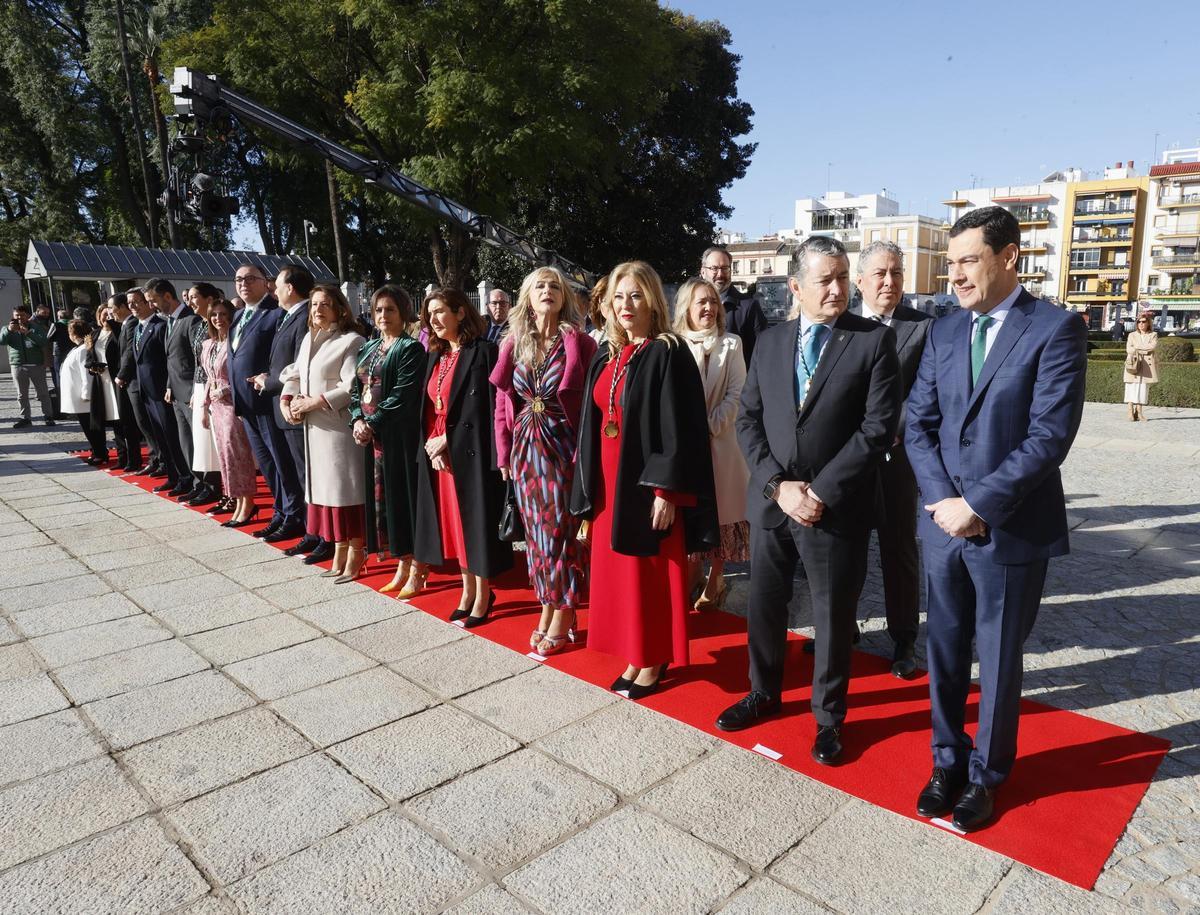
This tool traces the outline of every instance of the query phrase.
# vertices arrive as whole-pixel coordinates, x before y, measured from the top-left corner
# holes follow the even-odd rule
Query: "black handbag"
[[[512,543],[525,541],[526,536],[524,526],[516,499],[514,482],[510,479],[506,484],[505,502],[500,517],[498,535],[500,540]]]

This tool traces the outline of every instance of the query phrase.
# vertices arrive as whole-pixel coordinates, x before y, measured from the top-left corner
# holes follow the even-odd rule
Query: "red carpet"
[[[816,726],[808,713],[812,660],[799,649],[804,638],[792,636],[783,715],[737,735],[717,731],[713,724],[719,712],[748,690],[745,620],[726,613],[690,614],[692,664],[670,672],[662,690],[641,704],[736,745],[752,749],[758,744],[780,755],[780,764],[876,805],[917,820],[914,802],[930,771],[930,719],[927,677],[905,682],[892,677],[886,659],[855,651],[842,765],[832,768],[820,766],[808,754]],[[1023,701],[1019,756],[1013,775],[997,795],[997,819],[988,828],[964,838],[969,841],[1085,889],[1091,889],[1169,747],[1168,741],[1031,701]],[[493,620],[472,632],[525,655],[530,631],[538,621],[537,605],[522,567],[494,582],[498,591]],[[624,661],[590,651],[580,644],[546,660],[547,665],[606,688],[623,669]],[[424,593],[412,602],[420,609],[444,620],[458,603],[458,575],[434,575]],[[362,582],[378,590],[391,579],[395,563],[380,564],[372,558]],[[260,522],[242,530],[255,531],[270,519],[269,501],[262,492]],[[159,481],[130,476],[129,481],[149,490]],[[972,700],[967,719],[973,724],[978,709]]]

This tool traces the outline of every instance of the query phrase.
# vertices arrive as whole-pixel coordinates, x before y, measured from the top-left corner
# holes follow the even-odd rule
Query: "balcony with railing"
[[[1029,225],[1041,223],[1045,224],[1049,224],[1051,217],[1051,212],[1048,208],[1013,206],[1008,208],[1011,213],[1015,216],[1020,224],[1025,225]]]
[[[1152,263],[1154,267],[1164,267],[1186,265],[1200,265],[1200,252],[1192,252],[1190,253],[1178,253],[1170,255],[1153,256]]]
[[[1084,232],[1076,231],[1072,237],[1072,244],[1077,246],[1090,245],[1118,245],[1127,246],[1132,244],[1133,238],[1132,232],[1101,233],[1097,232]]]
[[[1136,200],[1132,198],[1121,198],[1116,200],[1094,199],[1086,199],[1077,201],[1074,210],[1075,216],[1095,216],[1126,215],[1133,214],[1136,210]]]
[[[856,210],[843,210],[841,211],[821,211],[813,213],[812,222],[813,231],[848,230],[857,228],[860,216]]]
[[[1190,279],[1188,280],[1174,282],[1167,287],[1151,287],[1143,288],[1139,291],[1140,295],[1153,298],[1162,298],[1188,296],[1200,293],[1200,283]]]
[[[1159,206],[1163,208],[1181,207],[1188,206],[1200,206],[1200,192],[1194,192],[1171,195],[1164,195],[1159,197]]]

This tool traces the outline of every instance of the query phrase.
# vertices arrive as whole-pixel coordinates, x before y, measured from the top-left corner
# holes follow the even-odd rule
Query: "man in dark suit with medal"
[[[794,319],[766,330],[759,338],[743,391],[736,431],[751,472],[746,511],[751,525],[751,588],[749,603],[750,694],[723,712],[716,725],[726,731],[741,730],[780,710],[787,648],[788,609],[798,559],[804,562],[810,589],[816,642],[811,705],[817,727],[811,755],[820,764],[833,765],[839,760],[858,601],[865,575],[870,526],[877,510],[878,466],[896,438],[901,391],[892,329],[848,312],[849,266],[845,248],[834,239],[815,235],[799,247],[788,286],[798,305]],[[778,383],[789,376],[795,384]]]
[[[903,444],[905,412],[904,402],[913,385],[931,320],[929,315],[903,304],[904,267],[902,250],[892,242],[877,241],[869,244],[859,256],[857,270],[857,285],[862,296],[860,316],[889,326],[895,334],[902,398],[897,438],[880,467],[883,506],[877,527],[888,633],[894,644],[892,674],[904,680],[916,676],[915,644],[919,625],[919,558],[916,536],[917,487]]]
[[[283,485],[296,487],[293,498],[303,503],[307,473],[304,445],[304,425],[286,422],[279,407],[283,386],[279,379],[283,369],[295,362],[308,328],[309,297],[315,284],[313,275],[301,265],[290,264],[283,267],[275,278],[275,295],[280,307],[277,328],[271,344],[268,370],[255,377],[252,382],[259,394],[272,398],[275,425],[282,431],[288,447],[288,455],[280,458],[290,457],[291,473],[284,478]],[[318,536],[306,533],[299,543],[284,551],[288,555],[308,554],[303,561],[311,565],[333,556],[334,546]]]

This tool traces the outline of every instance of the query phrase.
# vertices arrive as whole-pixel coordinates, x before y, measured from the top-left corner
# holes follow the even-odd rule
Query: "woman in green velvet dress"
[[[407,293],[395,285],[385,285],[373,293],[370,309],[380,336],[365,343],[357,362],[357,377],[352,387],[350,412],[355,440],[365,448],[366,473],[367,550],[400,558],[393,580],[380,590],[389,592],[405,586],[399,597],[410,597],[421,590],[429,569],[412,561],[415,523],[416,459],[421,446],[420,424],[421,386],[426,357],[423,347],[404,331],[413,318],[414,306]]]

